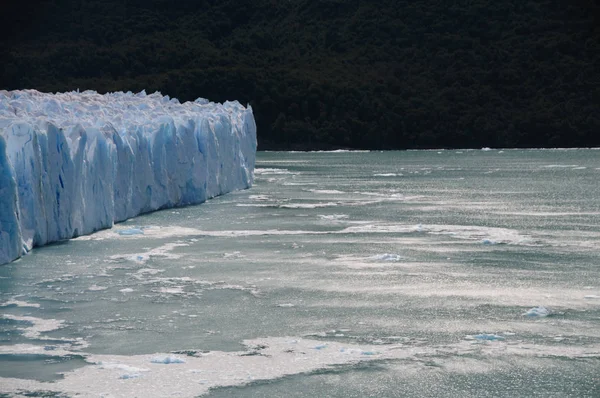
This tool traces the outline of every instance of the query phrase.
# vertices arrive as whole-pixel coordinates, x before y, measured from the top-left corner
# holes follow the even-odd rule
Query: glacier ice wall
[[[183,103],[157,93],[112,93],[101,95],[92,91],[49,94],[33,90],[9,91],[0,90],[0,264],[12,261],[36,246],[93,232],[142,213],[164,208],[200,203],[208,199],[233,190],[248,188],[252,185],[256,148],[256,127],[251,107],[244,107],[237,102],[213,103],[204,99]]]

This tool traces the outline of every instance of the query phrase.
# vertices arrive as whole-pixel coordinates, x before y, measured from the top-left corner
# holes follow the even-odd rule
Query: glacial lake
[[[380,152],[258,152],[254,186],[192,207],[170,209],[137,217],[108,230],[34,250],[29,256],[0,267],[0,396],[111,397],[494,397],[600,397],[600,150],[493,150]]]

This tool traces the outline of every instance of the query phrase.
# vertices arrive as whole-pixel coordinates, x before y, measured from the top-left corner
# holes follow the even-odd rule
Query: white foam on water
[[[549,165],[541,166],[544,168],[575,168],[580,166],[578,165],[572,165],[556,164],[553,164]]]
[[[90,235],[82,236],[73,239],[71,240],[78,241],[98,240],[115,239],[140,239],[155,238],[155,239],[166,238],[194,236],[199,234],[198,230],[194,228],[175,226],[167,226],[163,227],[155,226],[138,227],[143,230],[143,234],[134,234],[125,236],[118,233],[121,229],[117,228],[107,229],[96,232]]]
[[[423,196],[406,196],[402,194],[384,194],[378,193],[360,192],[356,192],[356,193],[367,196],[374,197],[379,197],[376,199],[369,198],[368,200],[352,200],[341,202],[343,205],[355,207],[356,206],[369,206],[376,205],[380,203],[393,202],[405,202],[410,203],[415,202],[420,203]]]
[[[600,212],[539,212],[511,211],[490,211],[490,214],[505,215],[523,216],[534,217],[562,217],[585,216],[595,216],[600,215]]]
[[[355,191],[354,193],[367,196],[381,197],[386,198],[390,200],[404,200],[408,199],[407,197],[402,194],[395,192],[379,192],[359,191]]]
[[[247,197],[251,200],[264,201],[270,200],[272,198],[267,195],[250,195]]]
[[[297,173],[293,173],[287,169],[283,168],[256,168],[255,166],[254,173],[254,174],[258,176],[267,175],[284,175],[299,174]]]
[[[228,237],[233,238],[251,236],[267,236],[290,235],[320,235],[328,233],[320,231],[298,230],[288,230],[270,229],[268,230],[215,230],[211,231],[207,230],[199,231],[199,233],[205,236],[214,237]]]
[[[0,303],[0,307],[8,307],[10,306],[23,307],[40,308],[40,304],[36,303],[31,303],[19,300],[17,300],[13,298],[13,299],[7,301],[3,303]]]
[[[326,150],[304,151],[285,151],[285,153],[294,154],[302,154],[309,153],[316,154],[323,153],[327,154],[344,153],[365,153],[372,152],[369,150],[353,150],[341,149],[337,149],[335,150]],[[270,151],[265,151],[268,152],[272,152]]]
[[[345,229],[340,233],[412,233],[416,232],[437,235],[445,235],[454,238],[481,242],[485,239],[498,244],[529,245],[536,246],[540,244],[529,236],[512,229],[464,225],[439,225],[431,224],[425,225],[385,224],[371,224],[360,226],[352,226]]]
[[[239,207],[244,207],[267,208],[292,209],[311,209],[333,207],[341,205],[339,202],[322,202],[320,203],[273,203],[269,204],[259,203],[238,203],[234,206]]]
[[[109,256],[109,260],[123,260],[132,261],[139,264],[143,264],[153,257],[160,257],[168,259],[179,259],[183,256],[179,254],[170,253],[178,247],[185,247],[191,245],[187,243],[175,242],[171,242],[144,252],[137,253],[131,254],[118,254]]]
[[[64,320],[50,319],[45,319],[28,316],[19,316],[8,314],[3,314],[2,317],[6,319],[31,323],[31,326],[27,327],[19,327],[18,330],[20,330],[23,336],[30,339],[45,339],[40,335],[43,333],[60,329],[64,326]]]
[[[226,237],[283,235],[316,235],[339,234],[409,234],[415,232],[434,235],[443,235],[458,239],[481,242],[486,241],[498,244],[537,246],[553,243],[544,239],[525,234],[513,229],[472,225],[452,225],[420,224],[416,225],[380,223],[371,221],[347,221],[353,225],[340,230],[332,231],[286,230],[273,229],[267,230],[203,230],[194,228],[172,227],[145,229],[145,234],[128,236],[127,239],[143,239],[149,237],[161,238],[195,236]],[[183,257],[179,254],[170,253],[177,247],[189,246],[189,243],[183,243],[178,241],[169,243],[145,252],[130,254],[118,254],[110,256],[110,260],[127,260],[142,264],[152,257],[163,257],[169,259],[178,259]],[[348,206],[362,206],[380,202],[391,199],[384,198],[379,200],[360,202],[288,203],[275,206],[279,208],[307,210],[309,209],[335,207],[341,204]],[[106,230],[90,236],[81,237],[76,239],[104,239],[120,236],[110,230]],[[318,215],[321,219],[329,221],[337,221],[347,218],[347,215]],[[268,204],[238,204],[235,206],[274,207]],[[582,242],[583,246],[595,247],[594,242]],[[589,232],[590,238],[596,238],[597,234]]]
[[[120,363],[112,362],[106,362],[98,361],[97,365],[99,369],[105,369],[110,370],[115,369],[124,371],[129,372],[147,372],[151,370],[147,368],[137,367],[131,366]]]
[[[236,252],[227,253],[223,253],[223,258],[233,258],[237,259],[238,258],[242,258],[247,257],[244,255],[240,253],[242,252],[238,251],[234,251]]]
[[[87,347],[87,343],[83,344],[73,344],[66,342],[58,345],[54,345],[50,346],[46,345],[17,344],[13,345],[0,345],[0,354],[7,355],[13,355],[17,356],[26,355],[38,355],[42,356],[65,357],[75,355],[73,354],[82,355],[78,352],[73,351]]]
[[[285,204],[279,205],[279,208],[294,209],[314,209],[319,208],[334,207],[339,206],[340,203],[336,202],[326,202],[324,203],[312,203],[314,204],[306,203],[295,203]]]
[[[395,177],[399,175],[396,173],[374,173],[373,176],[382,177]]]
[[[285,160],[285,164],[303,164],[312,163],[312,161],[311,160],[291,159],[286,158]],[[259,163],[262,165],[263,164],[280,164],[282,160],[272,160],[260,159]],[[269,151],[263,151],[266,152],[271,152]]]
[[[322,151],[312,151],[310,152],[323,153],[368,153],[372,151],[368,150],[354,150],[336,149],[338,150]]]
[[[379,223],[371,221],[347,221],[353,225],[334,231],[286,230],[273,229],[263,230],[207,230],[193,229],[193,235],[199,236],[222,237],[229,237],[233,238],[245,236],[312,235],[361,234],[409,234],[418,233],[449,236],[453,238],[481,242],[486,239],[497,244],[505,244],[535,246],[541,245],[540,240],[512,229],[464,225],[406,224],[397,224]],[[156,256],[172,259],[179,259],[181,255],[169,253],[177,247],[190,245],[186,243],[175,242],[166,244],[148,251],[134,254],[121,254],[110,256],[109,259],[116,260],[124,259],[139,263],[143,263],[151,257]],[[330,205],[337,205],[337,203],[329,203],[325,204],[290,204],[285,206],[293,208],[310,209],[317,207],[326,207]],[[325,220],[344,219],[346,215],[318,215]]]
[[[587,310],[598,305],[595,300],[584,299],[580,289],[566,287],[526,285],[517,286],[507,281],[499,280],[498,284],[490,285],[487,281],[494,280],[495,274],[491,273],[485,281],[477,280],[468,273],[451,272],[456,267],[451,264],[413,261],[391,262],[374,262],[350,256],[341,256],[337,259],[314,261],[324,268],[333,265],[340,265],[361,271],[356,273],[350,273],[346,270],[327,271],[334,276],[336,272],[345,277],[354,276],[354,278],[343,280],[336,279],[336,283],[331,283],[330,279],[296,282],[295,288],[328,293],[366,296],[376,300],[391,300],[390,305],[395,305],[393,300],[399,296],[414,297],[426,300],[444,299],[444,306],[451,306],[453,302],[460,303],[468,302],[472,303],[530,308],[534,304],[542,302],[546,308],[559,309],[566,311],[579,310]],[[365,284],[364,280],[374,276],[383,276],[389,274],[389,280],[379,279],[377,284]],[[588,334],[596,333],[600,338],[600,330],[590,330],[589,323],[582,323],[582,329]],[[441,327],[447,333],[448,324],[439,325],[434,323],[432,327],[438,331]],[[410,283],[398,283],[398,276],[405,280],[410,276]],[[526,310],[517,310],[514,315],[518,317]],[[362,300],[366,306],[373,306],[372,302]],[[350,304],[341,302],[341,307]],[[320,307],[326,303],[319,303]],[[422,323],[418,327],[425,327]],[[530,319],[525,316],[523,320]]]
[[[333,214],[329,215],[318,215],[319,218],[323,220],[330,221],[336,221],[347,220],[349,217],[349,215],[345,214]]]
[[[63,274],[62,276],[54,278],[49,278],[41,280],[37,282],[35,282],[36,286],[38,284],[48,284],[60,282],[66,282],[71,281],[78,278],[79,276],[74,275],[70,274]]]
[[[102,291],[107,290],[107,287],[95,285],[89,286],[87,290],[92,291]]]
[[[159,285],[151,290],[161,295],[167,294],[177,296],[198,296],[204,290],[235,290],[247,292],[256,297],[260,297],[261,293],[256,285],[249,283],[246,285],[231,284],[224,281],[213,281],[196,279],[188,276],[178,277],[156,277],[155,275],[163,272],[165,270],[149,269],[142,269],[130,275],[137,279],[141,285]],[[134,290],[128,289],[123,289],[122,292],[128,292]]]
[[[262,297],[262,292],[254,285],[249,285],[245,286],[233,284],[229,284],[224,282],[212,282],[209,287],[205,290],[236,290],[250,293],[253,297]]]
[[[309,192],[320,194],[345,194],[345,192],[337,190],[332,190],[334,189],[329,190],[317,189],[310,189]]]
[[[165,272],[165,270],[163,269],[147,268],[144,268],[137,270],[134,277],[140,279],[145,275],[156,275]]]
[[[404,269],[408,268],[419,267],[423,265],[422,263],[406,261],[405,258],[397,254],[387,253],[367,256],[351,255],[339,255],[333,260],[335,264],[342,265],[350,269],[354,269],[358,270],[363,269],[374,269],[370,272],[380,275],[383,275],[383,270],[391,270],[396,269],[400,266]],[[380,286],[379,284],[374,290],[379,290]],[[369,276],[369,273],[366,273],[362,276]],[[344,271],[344,275],[348,275],[348,273]]]
[[[176,286],[172,287],[162,287],[157,291],[160,293],[168,294],[179,295],[185,294],[183,286]]]
[[[321,184],[317,182],[293,182],[287,181],[282,183],[282,185],[287,186],[320,186]],[[272,182],[277,182],[275,181],[269,181]]]
[[[58,391],[64,394],[88,397],[115,396],[129,397],[134,396],[159,397],[173,396],[192,397],[207,394],[211,388],[243,385],[258,380],[272,380],[295,374],[304,374],[341,365],[350,365],[376,360],[404,360],[398,363],[403,368],[419,362],[428,362],[432,356],[448,350],[456,355],[442,357],[446,361],[461,361],[464,356],[477,357],[483,365],[488,358],[536,358],[546,356],[555,356],[575,359],[600,358],[600,344],[590,344],[586,346],[553,344],[549,345],[521,343],[516,344],[500,339],[483,344],[476,339],[445,345],[420,345],[414,346],[401,344],[371,345],[347,344],[335,341],[323,341],[294,337],[279,337],[244,341],[249,350],[238,352],[228,352],[212,351],[210,355],[188,356],[184,359],[171,354],[162,353],[130,356],[106,355],[87,355],[85,359],[89,365],[64,373],[64,378],[50,383],[24,379],[0,378],[0,390],[7,393],[14,393],[20,390],[37,391]]]

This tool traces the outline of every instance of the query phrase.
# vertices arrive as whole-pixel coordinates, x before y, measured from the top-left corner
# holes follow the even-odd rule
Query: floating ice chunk
[[[117,231],[118,234],[124,236],[139,235],[143,235],[144,233],[144,231],[142,229],[138,228],[131,228],[129,229],[125,229]]]
[[[179,357],[170,355],[165,355],[167,356],[156,356],[151,359],[152,364],[153,363],[168,364],[178,364],[185,363],[185,360]]]
[[[404,258],[397,254],[385,253],[383,254],[376,255],[372,257],[375,260],[382,261],[395,262],[400,261]]]
[[[533,317],[545,317],[551,314],[551,310],[547,309],[548,308],[541,306],[536,307],[532,308],[523,314],[524,316]]]
[[[485,333],[476,335],[472,336],[477,340],[494,341],[500,340],[504,340],[505,338],[502,336],[501,336],[494,334],[488,334]]]
[[[600,295],[587,295],[583,297],[586,299],[600,299]]]
[[[484,147],[480,149],[483,151],[491,151],[491,148],[489,147]]]
[[[494,245],[498,244],[498,243],[490,239],[488,239],[486,238],[481,241],[482,244],[487,245]]]
[[[291,303],[283,303],[275,305],[278,307],[284,308],[288,308],[295,307],[295,304]]]
[[[371,355],[375,355],[379,354],[375,351],[362,351],[361,353],[362,355],[366,355],[371,356]]]
[[[119,290],[120,292],[125,293],[130,293],[134,291],[134,289],[130,288],[126,288]]]
[[[141,377],[141,374],[137,373],[132,373],[134,374],[124,374],[119,377],[119,379],[127,380],[128,379],[133,379]]]
[[[326,344],[320,344],[313,347],[316,350],[322,350],[326,348],[327,348],[328,345]]]

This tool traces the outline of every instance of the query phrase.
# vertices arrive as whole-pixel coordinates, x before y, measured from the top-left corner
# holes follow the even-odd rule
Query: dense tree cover
[[[595,0],[502,0],[50,0],[5,0],[0,7],[0,22],[5,29],[0,42],[0,89],[35,88],[44,91],[96,89],[101,92],[121,90],[155,90],[186,101],[200,96],[219,101],[237,99],[253,106],[259,130],[259,148],[305,149],[343,147],[389,149],[439,147],[545,147],[600,146],[600,5]]]

